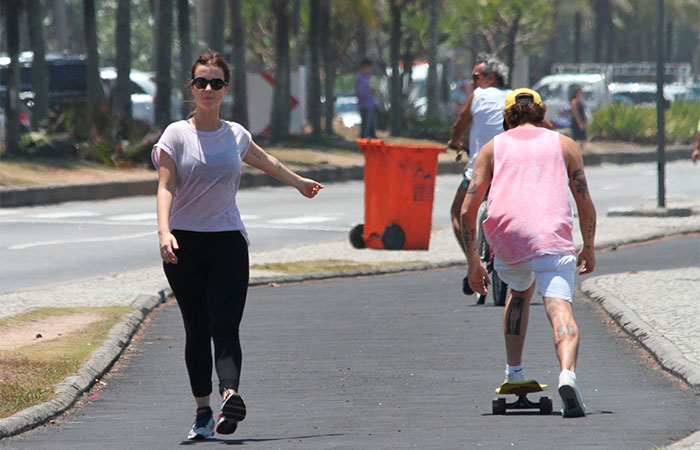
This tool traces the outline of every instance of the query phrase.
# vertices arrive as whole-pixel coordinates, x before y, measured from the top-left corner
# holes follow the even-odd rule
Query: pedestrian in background
[[[229,88],[229,67],[217,52],[201,54],[191,68],[190,88],[196,108],[188,119],[175,122],[168,126],[153,149],[152,160],[158,171],[157,210],[160,251],[165,273],[181,311],[185,330],[185,360],[191,388],[197,408],[195,420],[187,439],[209,439],[216,433],[232,434],[246,415],[246,405],[238,392],[242,357],[239,335],[239,327],[245,304],[249,278],[248,237],[236,203],[242,162],[262,170],[277,179],[297,189],[304,197],[313,198],[323,186],[314,180],[303,178],[291,171],[253,142],[250,133],[239,124],[221,120],[219,116],[221,103]],[[219,381],[218,389],[222,402],[218,418],[214,419],[209,397],[212,391],[212,365],[216,368]],[[211,352],[212,339],[214,344],[214,359]]]
[[[570,97],[570,103],[572,119],[572,123],[571,127],[572,133],[572,139],[578,143],[582,148],[587,140],[586,127],[586,122],[585,105],[582,100],[584,92],[581,86],[574,86],[571,90]]]
[[[693,150],[691,154],[691,159],[693,163],[697,163],[698,159],[700,159],[700,119],[696,127],[696,132],[694,138],[694,145]]]
[[[371,60],[367,58],[363,58],[360,63],[360,71],[357,76],[355,86],[355,94],[358,100],[358,106],[361,118],[361,129],[360,138],[376,138],[376,106],[375,93],[370,80],[373,64]]]
[[[494,253],[494,266],[499,276],[511,289],[504,312],[503,325],[506,347],[506,382],[525,381],[522,354],[529,318],[530,302],[536,287],[543,298],[545,311],[552,325],[555,347],[560,366],[558,390],[562,400],[563,417],[585,416],[585,409],[577,383],[575,371],[579,344],[579,331],[573,315],[572,301],[576,266],[581,266],[580,274],[592,273],[595,267],[595,252],[596,211],[587,185],[580,149],[572,139],[538,125],[542,122],[546,110],[538,93],[529,89],[516,89],[506,97],[504,114],[510,129],[487,143],[477,156],[471,181],[462,208],[462,217],[469,264],[468,282],[475,292],[485,295],[490,282],[487,270],[481,261],[476,246],[476,222],[479,207],[488,188],[488,217],[483,223],[483,231]],[[577,255],[573,239],[573,214],[570,202],[570,193],[576,203],[583,243]]]
[[[477,57],[477,62],[472,71],[472,82],[475,87],[451,129],[451,136],[447,146],[458,151],[462,149],[462,138],[467,128],[471,125],[469,132],[469,148],[470,162],[463,175],[463,179],[456,192],[450,212],[453,229],[456,239],[466,256],[466,248],[462,238],[461,219],[461,208],[467,188],[472,177],[474,162],[481,147],[498,134],[504,131],[503,107],[508,90],[504,87],[508,72],[508,68],[504,63],[492,55],[480,53]],[[465,295],[470,295],[474,293],[468,283],[467,275],[462,279],[462,290]]]

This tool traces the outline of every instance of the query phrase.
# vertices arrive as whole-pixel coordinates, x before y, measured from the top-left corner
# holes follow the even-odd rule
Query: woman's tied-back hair
[[[229,82],[230,74],[229,66],[223,58],[218,52],[209,50],[208,52],[203,53],[199,55],[197,59],[194,63],[191,68],[191,79],[194,79],[195,70],[198,65],[213,66],[221,68],[224,74],[224,81]]]
[[[477,56],[477,63],[482,63],[483,65],[481,72],[484,75],[494,74],[497,82],[498,87],[504,87],[508,78],[508,74],[509,70],[506,64],[504,63],[493,54],[483,53],[479,53]]]
[[[223,58],[218,52],[209,50],[207,52],[200,54],[192,66],[190,72],[192,81],[195,77],[195,70],[198,65],[218,67],[222,69],[224,76],[224,81],[229,82],[230,74],[229,66]],[[195,106],[186,117],[189,118],[195,115],[198,109]]]

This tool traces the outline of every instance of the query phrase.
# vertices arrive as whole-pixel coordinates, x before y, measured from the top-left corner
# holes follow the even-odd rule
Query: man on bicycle
[[[450,211],[454,232],[460,246],[466,254],[460,226],[460,211],[468,185],[472,175],[474,162],[477,153],[482,146],[496,135],[503,132],[503,123],[502,108],[508,90],[504,87],[508,72],[507,66],[492,55],[484,54],[478,54],[477,63],[472,72],[472,82],[476,87],[468,99],[459,116],[451,128],[451,137],[447,144],[448,147],[460,151],[462,147],[461,140],[467,128],[471,125],[469,136],[470,163],[464,174],[464,179],[457,189]],[[465,276],[463,283],[463,292],[467,295],[473,294]]]
[[[580,274],[590,274],[595,268],[594,242],[596,226],[596,212],[587,185],[581,153],[573,140],[556,132],[538,126],[544,118],[545,108],[538,93],[529,89],[517,89],[506,96],[504,115],[510,129],[499,135],[482,147],[475,161],[473,174],[461,211],[463,231],[469,265],[468,282],[475,292],[486,295],[486,283],[490,283],[486,269],[480,261],[476,246],[476,220],[478,208],[489,186],[488,217],[483,224],[485,235],[495,254],[495,270],[511,289],[504,313],[504,330],[507,356],[506,381],[524,381],[522,353],[528,322],[530,301],[536,286],[544,299],[545,310],[552,325],[556,350],[561,368],[558,387],[564,417],[585,416],[585,409],[576,381],[575,369],[580,335],[572,311],[573,288],[576,266],[581,266]],[[573,239],[573,216],[568,193],[574,194],[584,244],[576,256]]]

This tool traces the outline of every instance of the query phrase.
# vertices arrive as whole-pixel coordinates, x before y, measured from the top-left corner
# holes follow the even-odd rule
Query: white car
[[[355,96],[347,95],[340,95],[336,97],[335,104],[335,109],[338,115],[340,116],[345,127],[350,128],[361,123],[361,118],[357,104],[358,100]]]
[[[132,114],[133,118],[153,125],[155,120],[154,113],[154,102],[156,95],[156,85],[153,80],[154,76],[154,72],[146,72],[132,69],[130,72],[131,90]],[[115,68],[111,67],[105,67],[100,70],[101,79],[112,89],[117,77],[117,72]],[[171,119],[175,120],[182,117],[180,109],[181,102],[176,96],[171,96]]]
[[[571,125],[570,103],[569,96],[573,87],[580,86],[584,93],[583,101],[587,108],[588,115],[597,109],[610,103],[610,96],[605,75],[600,73],[573,73],[569,74],[557,74],[545,76],[532,87],[540,94],[547,108],[546,117],[558,128],[565,128]]]

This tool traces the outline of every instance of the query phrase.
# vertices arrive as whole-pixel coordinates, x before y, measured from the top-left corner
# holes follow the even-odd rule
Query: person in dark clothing
[[[585,105],[582,101],[583,93],[583,89],[579,86],[575,86],[572,90],[570,96],[570,102],[572,118],[572,123],[571,127],[572,133],[572,139],[578,143],[582,149],[587,139],[586,130],[586,122]]]

